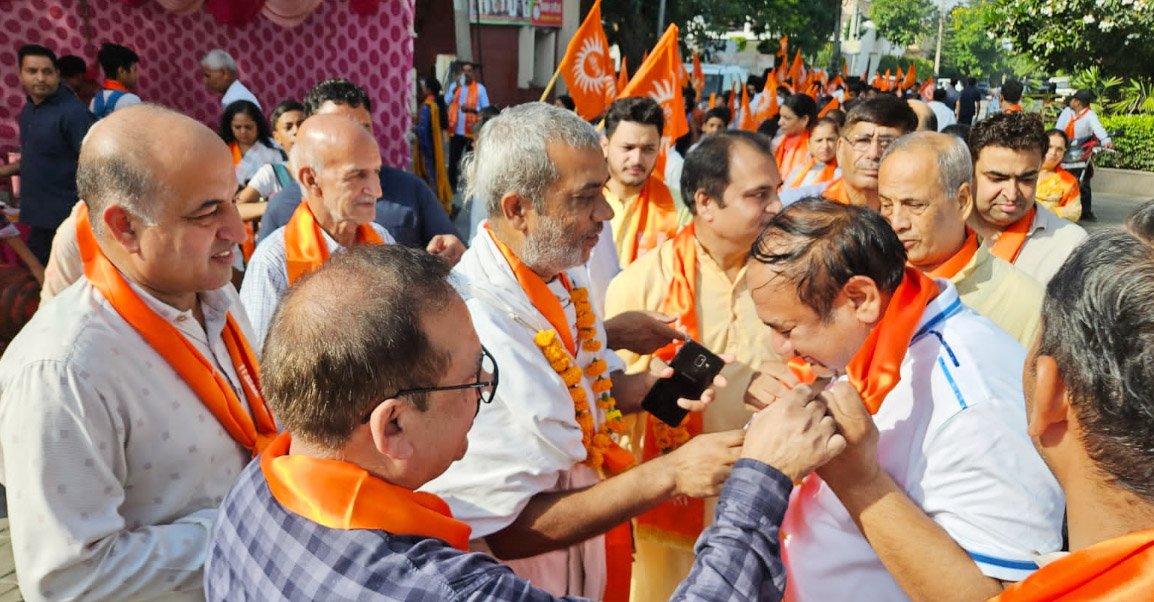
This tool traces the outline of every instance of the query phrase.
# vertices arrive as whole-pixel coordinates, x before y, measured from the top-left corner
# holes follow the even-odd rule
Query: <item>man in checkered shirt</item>
[[[348,600],[549,600],[555,599],[485,554],[466,552],[470,528],[450,515],[447,504],[431,494],[413,492],[465,454],[468,431],[481,402],[491,400],[498,383],[498,368],[475,334],[466,304],[447,281],[447,264],[426,252],[395,246],[355,246],[302,279],[287,294],[274,316],[263,359],[263,393],[285,432],[246,468],[224,502],[214,528],[205,573],[205,590],[209,601]],[[791,395],[756,414],[720,501],[715,522],[697,543],[695,569],[674,595],[677,600],[781,600],[784,583],[778,530],[792,485],[845,447],[821,401],[811,401],[808,387],[798,386]],[[343,336],[332,336],[337,323]]]

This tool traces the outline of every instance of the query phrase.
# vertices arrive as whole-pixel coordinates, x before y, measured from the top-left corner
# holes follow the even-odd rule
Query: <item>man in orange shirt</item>
[[[674,236],[679,228],[678,209],[667,186],[653,173],[660,149],[665,116],[662,107],[654,100],[647,97],[632,97],[618,100],[610,106],[605,121],[605,135],[600,139],[610,175],[604,187],[604,195],[614,212],[610,225],[621,268],[625,268],[638,257]]]
[[[865,206],[877,211],[880,206],[878,198],[878,176],[881,159],[886,149],[896,138],[917,129],[918,117],[905,101],[887,94],[882,94],[859,103],[850,110],[837,143],[837,162],[844,176],[831,182],[822,195],[826,199],[848,205]]]
[[[1154,295],[1153,205],[1147,204],[1128,220],[1126,229],[1097,232],[1076,248],[1048,285],[1041,335],[1028,356],[1023,378],[1030,437],[1066,493],[1071,553],[1042,566],[1034,575],[995,598],[1000,602],[1132,600],[1146,598],[1154,587],[1154,501],[1154,430],[1148,417],[1154,412],[1154,375],[1149,357],[1154,347],[1154,312],[1147,301]]]

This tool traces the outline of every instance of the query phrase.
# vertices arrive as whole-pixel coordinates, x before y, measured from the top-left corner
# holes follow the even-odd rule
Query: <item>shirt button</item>
[[[179,322],[183,322],[187,320],[187,316],[183,315],[180,315],[176,317],[176,321]]]

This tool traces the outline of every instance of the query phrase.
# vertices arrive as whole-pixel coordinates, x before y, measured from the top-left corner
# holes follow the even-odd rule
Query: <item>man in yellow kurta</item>
[[[973,207],[972,164],[966,144],[955,137],[933,132],[917,132],[895,140],[883,157],[879,172],[879,193],[881,212],[893,228],[906,249],[909,264],[930,276],[950,280],[957,288],[961,302],[988,318],[1027,347],[1031,346],[1039,329],[1044,289],[1038,282],[1011,264],[990,254],[985,244],[965,222]]]
[[[759,320],[745,279],[745,262],[754,239],[781,207],[777,192],[782,181],[765,137],[750,132],[728,131],[708,137],[686,157],[681,186],[694,219],[673,238],[633,263],[611,282],[605,306],[608,317],[630,310],[653,310],[677,317],[677,324],[690,336],[714,352],[732,354],[737,358],[722,371],[730,383],[702,415],[689,417],[681,427],[672,428],[645,414],[634,427],[633,450],[641,459],[649,459],[672,450],[693,435],[741,428],[751,416],[743,405],[743,393],[762,361],[776,359],[771,350],[771,330]],[[713,516],[713,503],[677,498],[636,519],[632,602],[667,600],[692,567],[694,541]],[[631,373],[646,373],[651,358],[619,350]],[[668,361],[678,349],[672,345],[654,354]]]
[[[665,116],[660,105],[649,97],[631,97],[616,101],[610,106],[605,119],[605,134],[601,140],[610,176],[604,187],[604,195],[614,212],[610,225],[621,268],[625,268],[640,256],[674,236],[681,224],[688,221],[688,214],[683,212],[681,216],[668,188],[653,172],[660,148]]]

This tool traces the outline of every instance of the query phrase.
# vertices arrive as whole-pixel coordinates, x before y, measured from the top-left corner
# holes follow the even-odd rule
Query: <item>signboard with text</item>
[[[473,23],[547,27],[562,27],[563,0],[470,0],[470,19]]]

